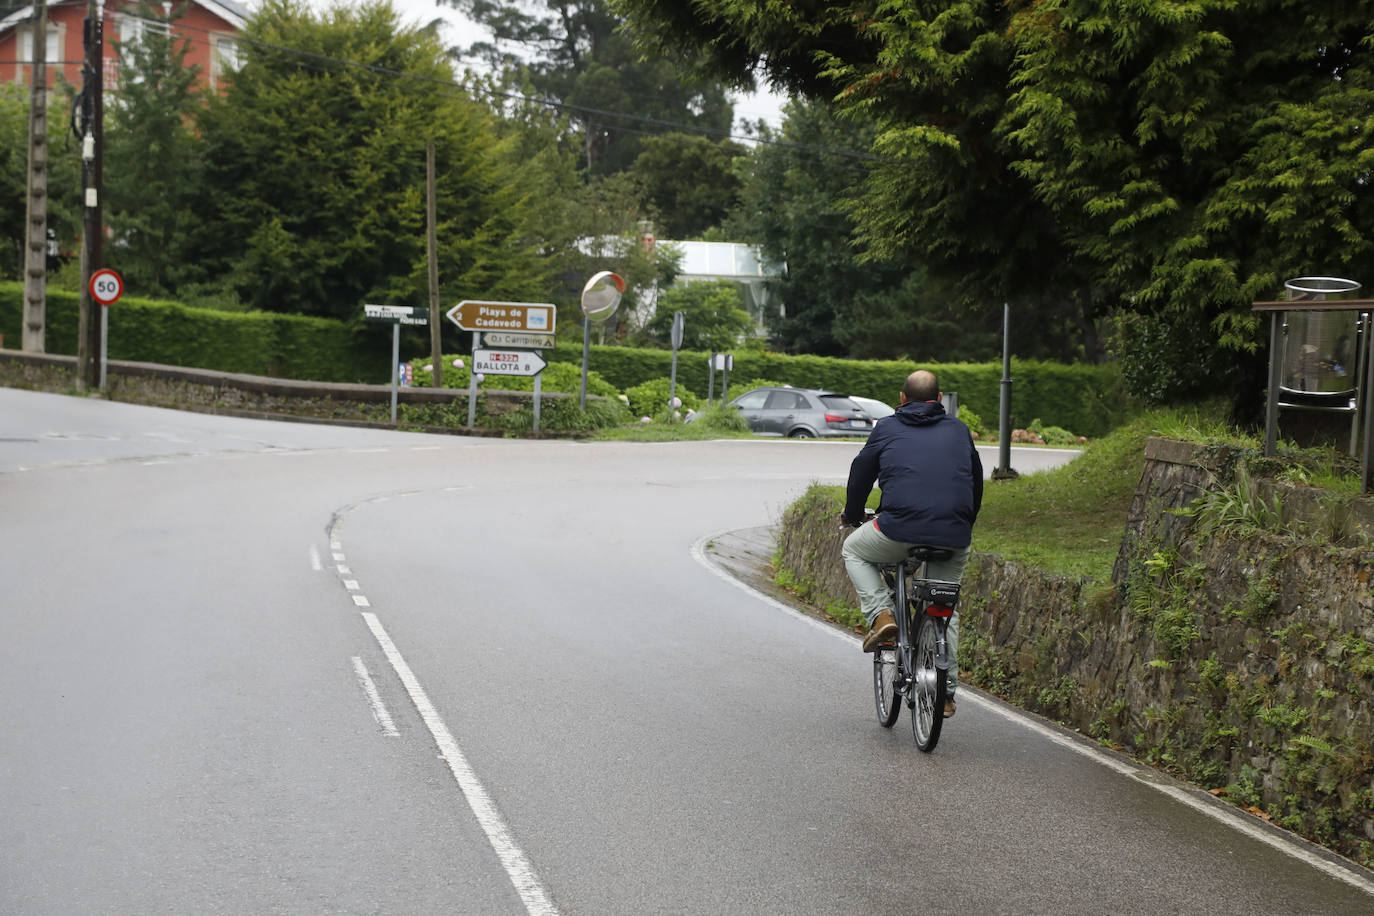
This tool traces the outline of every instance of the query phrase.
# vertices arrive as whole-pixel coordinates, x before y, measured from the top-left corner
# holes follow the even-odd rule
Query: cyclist
[[[897,412],[878,421],[866,443],[851,464],[842,521],[855,529],[845,539],[842,555],[869,629],[862,646],[867,653],[893,641],[898,632],[889,593],[877,566],[901,563],[912,544],[927,544],[951,549],[950,559],[929,563],[927,577],[959,582],[968,558],[972,529],[982,503],[983,467],[967,426],[945,413],[935,373],[920,369],[906,378]],[[945,719],[956,712],[958,611],[949,622],[947,637],[950,663]],[[860,524],[875,479],[882,491],[877,517]]]

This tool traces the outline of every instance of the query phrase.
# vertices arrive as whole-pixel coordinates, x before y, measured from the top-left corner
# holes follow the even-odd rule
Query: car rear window
[[[835,395],[822,395],[821,399],[826,408],[842,411],[861,411],[856,403],[847,396]]]

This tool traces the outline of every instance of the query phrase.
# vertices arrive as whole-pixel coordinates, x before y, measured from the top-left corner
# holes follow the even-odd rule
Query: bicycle
[[[897,565],[878,567],[889,587],[898,631],[896,644],[881,646],[874,653],[874,689],[878,721],[885,728],[893,727],[900,713],[900,697],[904,697],[911,712],[913,735],[920,750],[927,753],[935,749],[940,736],[947,693],[947,678],[950,661],[947,651],[947,629],[960,593],[960,583],[926,578],[929,561],[949,559],[950,549],[926,545],[916,545],[910,548],[907,560]]]

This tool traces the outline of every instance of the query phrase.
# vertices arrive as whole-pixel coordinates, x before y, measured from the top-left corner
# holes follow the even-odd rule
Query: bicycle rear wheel
[[[886,728],[893,727],[900,710],[900,698],[896,691],[897,666],[897,648],[885,645],[874,652],[874,688],[876,711],[879,723]]]
[[[936,659],[938,636],[937,621],[922,613],[915,642],[913,680],[911,691],[913,705],[911,718],[914,738],[920,750],[928,753],[934,750],[938,742],[942,726],[947,687],[947,672],[936,667]]]

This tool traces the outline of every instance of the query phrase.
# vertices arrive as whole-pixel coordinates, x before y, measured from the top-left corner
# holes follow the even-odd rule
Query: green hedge
[[[108,358],[176,365],[265,376],[321,381],[384,383],[389,377],[390,327],[382,325],[351,325],[337,320],[261,312],[236,313],[189,307],[176,303],[125,297],[109,308]],[[74,355],[77,349],[79,295],[49,288],[46,297],[45,349],[48,353]],[[22,283],[0,283],[0,332],[9,348],[19,348],[22,340]]]
[[[960,404],[978,413],[989,427],[995,428],[999,414],[1002,370],[1000,362],[979,364],[956,363],[940,364],[897,361],[869,361],[746,351],[735,354],[731,380],[765,378],[799,387],[825,388],[894,403],[907,375],[917,367],[934,370],[945,392],[957,392]],[[1032,361],[1012,360],[1013,426],[1025,427],[1037,419],[1046,425],[1062,427],[1080,435],[1099,437],[1127,420],[1132,415],[1119,370],[1115,365],[1067,365]],[[588,365],[621,390],[670,374],[671,351],[592,345]],[[704,397],[708,390],[708,353],[678,351],[677,383]],[[581,347],[564,345],[542,353],[549,362],[581,362]],[[719,399],[721,378],[716,374],[714,396]],[[743,389],[732,383],[731,390],[741,394]]]
[[[161,363],[257,375],[323,381],[383,383],[389,380],[391,329],[386,325],[260,312],[225,312],[127,297],[110,307],[109,356],[115,359]],[[1058,364],[1013,360],[1013,425],[1022,428],[1036,422],[1096,438],[1129,419],[1131,413],[1120,371],[1114,366]],[[739,382],[761,378],[799,387],[826,388],[895,403],[904,379],[918,364],[900,361],[868,361],[745,351],[735,354],[731,390],[742,394]],[[1001,364],[921,364],[936,372],[943,387],[995,429],[999,413]],[[621,392],[670,375],[671,351],[593,345],[589,367]],[[78,295],[50,289],[47,295],[46,349],[53,354],[76,353]],[[21,346],[22,283],[0,283],[0,332],[11,349]],[[704,399],[708,391],[708,353],[679,351],[677,385]],[[580,365],[581,345],[567,342],[541,353],[551,363]],[[714,395],[720,397],[720,374],[716,374]],[[456,373],[445,371],[446,383]],[[403,338],[406,350],[414,342]]]

